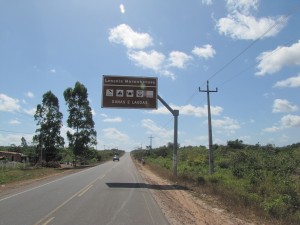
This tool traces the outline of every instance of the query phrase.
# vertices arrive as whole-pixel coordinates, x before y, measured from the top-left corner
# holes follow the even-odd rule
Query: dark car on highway
[[[113,157],[113,161],[115,161],[115,160],[119,161],[119,156],[118,155],[114,155]]]

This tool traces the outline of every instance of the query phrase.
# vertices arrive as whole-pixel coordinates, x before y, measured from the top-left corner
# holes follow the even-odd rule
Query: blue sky
[[[158,77],[158,93],[172,108],[180,110],[178,143],[182,146],[193,145],[208,145],[206,93],[199,92],[199,87],[206,90],[206,81],[209,80],[211,90],[218,88],[218,93],[211,93],[211,105],[214,143],[225,144],[229,140],[239,139],[249,144],[271,144],[282,146],[299,142],[300,120],[300,31],[299,27],[300,15],[299,0],[283,0],[192,0],[188,1],[170,0],[123,0],[53,0],[33,1],[1,0],[0,5],[0,145],[20,144],[22,135],[30,143],[37,127],[33,117],[36,106],[42,102],[42,95],[50,90],[59,98],[60,110],[64,115],[63,121],[62,136],[69,129],[66,124],[68,114],[63,95],[64,90],[79,81],[87,87],[97,133],[98,149],[116,148],[130,150],[149,145],[151,135],[153,148],[173,142],[173,116],[159,102],[157,110],[123,109],[115,109],[101,108],[102,75]]]

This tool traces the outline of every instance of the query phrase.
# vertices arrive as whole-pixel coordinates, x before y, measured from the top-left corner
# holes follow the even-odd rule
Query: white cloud
[[[263,76],[267,74],[272,74],[277,72],[281,70],[284,66],[295,65],[299,66],[300,64],[300,39],[298,42],[288,47],[284,46],[280,46],[275,49],[276,50],[261,53],[257,58],[259,62],[258,66],[257,67],[259,71],[255,73],[257,74],[255,75],[262,76]]]
[[[32,92],[28,91],[26,94],[26,96],[30,98],[34,98],[34,94]]]
[[[125,12],[125,6],[122,4],[120,4],[119,9],[120,7],[120,11],[123,15]]]
[[[4,135],[0,134],[0,142],[2,146],[9,146],[13,144],[17,146],[19,146],[21,143],[21,138],[24,137],[27,141],[27,143],[32,140],[33,136],[33,133],[32,135],[28,134],[14,134]]]
[[[155,51],[156,50],[152,50],[150,51],[128,51],[128,58],[135,63],[136,66],[139,66],[145,69],[150,69],[154,71],[156,73],[166,77],[170,77],[173,80],[175,80],[175,76],[173,72],[172,72],[167,68],[174,67],[181,68],[185,68],[187,63],[191,60],[192,60],[192,57],[182,52],[177,51],[173,51],[169,54],[169,58],[167,60],[166,57],[163,53]]]
[[[148,131],[149,134],[155,134],[155,138],[158,139],[161,144],[164,144],[173,140],[173,131],[174,133],[173,129],[169,130],[166,129],[162,127],[159,127],[153,120],[149,119],[145,119],[143,120],[142,121],[142,127],[145,127]]]
[[[97,113],[96,112],[93,108],[91,111],[93,116],[96,116]]]
[[[178,106],[173,104],[169,104],[172,109],[176,109],[179,110],[179,114],[182,115],[200,117],[206,117],[207,115],[207,105],[206,105],[203,107],[197,107],[190,104],[182,106]],[[170,113],[166,107],[162,106],[155,110],[150,111],[150,113],[155,114],[168,114]],[[214,115],[220,115],[223,110],[223,108],[218,106],[211,106],[211,114]]]
[[[287,128],[291,128],[300,127],[300,116],[296,115],[293,115],[290,114],[283,116],[279,122],[279,124],[271,126],[273,127],[263,129],[263,131],[268,132],[276,132]]]
[[[139,33],[134,31],[131,27],[126,24],[122,24],[114,28],[110,29],[108,41],[119,44],[123,44],[126,48],[131,49],[143,49],[153,45],[151,36],[147,33]]]
[[[163,69],[159,71],[159,75],[160,74],[163,76],[171,78],[173,80],[175,80],[175,74],[168,70]]]
[[[119,44],[123,44],[127,49],[127,55],[129,59],[134,62],[136,66],[142,67],[144,69],[148,69],[152,70],[157,74],[170,78],[175,81],[175,74],[168,69],[174,67],[182,69],[186,67],[188,62],[193,59],[193,57],[183,52],[177,51],[171,51],[167,59],[166,55],[153,49],[151,50],[143,50],[153,45],[153,41],[151,36],[147,33],[140,33],[135,31],[129,26],[125,24],[122,24],[114,28],[110,29],[108,41]]]
[[[115,117],[113,118],[105,118],[102,120],[103,122],[114,123],[119,123],[123,121],[124,120],[120,117]]]
[[[15,119],[10,121],[9,120],[9,124],[16,125],[21,124],[21,122],[19,120]]]
[[[275,99],[273,105],[273,113],[288,112],[294,112],[298,110],[298,106],[296,105],[291,104],[288,100],[284,99]]]
[[[68,125],[64,125],[61,127],[61,131],[62,135],[65,135],[65,140],[67,140],[67,138],[66,133],[69,132],[72,134],[73,134],[77,131],[75,130],[74,129],[67,126]]]
[[[229,131],[229,132],[233,133],[236,131],[234,130],[240,129],[240,126],[237,120],[227,117],[224,117],[223,119],[212,120],[212,125],[217,128]]]
[[[234,39],[254,40],[259,38],[264,34],[263,38],[269,37],[276,36],[284,26],[285,24],[280,23],[281,20],[283,20],[283,17],[271,18],[265,18],[257,19],[253,16],[249,16],[237,13],[233,15],[228,15],[228,16],[219,20],[217,26],[220,34],[224,34],[225,36],[229,36]],[[267,30],[275,24],[280,24],[276,27],[275,27],[266,33]]]
[[[56,73],[56,69],[54,68],[49,71],[52,73]]]
[[[162,68],[165,58],[164,54],[160,53],[156,51],[153,50],[149,52],[141,51],[132,51],[128,52],[129,59],[136,63],[137,66],[140,66],[144,68],[151,69],[157,72],[159,72]]]
[[[270,132],[271,133],[276,132],[280,130],[281,130],[281,128],[277,126],[271,126],[273,127],[263,129],[264,132]]]
[[[0,111],[1,111],[9,112],[20,111],[20,109],[19,100],[17,99],[12,98],[4,94],[0,94]]]
[[[197,47],[196,45],[192,51],[192,53],[201,58],[206,58],[204,59],[213,58],[216,53],[217,52],[213,49],[212,45],[206,44],[208,45],[204,45],[201,47]]]
[[[209,5],[211,5],[213,2],[213,0],[202,0],[202,4]]]
[[[270,37],[277,35],[285,25],[286,21],[285,21],[283,16],[271,17],[256,18],[251,14],[258,9],[258,0],[227,0],[227,8],[229,13],[226,17],[220,18],[216,25],[219,33],[230,37],[234,39],[254,40],[263,36],[263,38]],[[274,27],[270,29],[273,25]]]
[[[281,121],[280,121],[283,127],[288,128],[296,127],[300,127],[300,116],[296,115],[292,115],[291,114],[287,115],[281,118]]]
[[[115,128],[105,128],[107,129],[102,129],[103,137],[107,139],[110,139],[123,142],[127,142],[129,141],[129,137],[128,135],[121,132]]]
[[[292,77],[285,80],[280,81],[276,82],[276,84],[272,87],[278,87],[280,88],[289,87],[291,88],[300,87],[300,73],[298,76]]]
[[[250,14],[251,11],[254,10],[256,11],[258,8],[259,1],[257,0],[227,0],[227,7],[230,12],[239,11],[237,12],[242,12],[244,14]]]
[[[186,63],[191,60],[192,60],[192,57],[182,52],[177,51],[173,51],[169,54],[169,58],[170,64],[169,66],[177,67],[178,68],[184,68],[186,67]]]
[[[34,116],[36,112],[36,108],[31,108],[33,109],[23,109],[23,110],[26,114]]]

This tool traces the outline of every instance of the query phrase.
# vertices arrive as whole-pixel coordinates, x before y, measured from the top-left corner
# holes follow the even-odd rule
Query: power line
[[[276,27],[282,24],[287,20],[289,16],[293,14],[295,11],[299,9],[299,5],[298,4],[298,8],[294,9],[289,13],[285,16],[280,19],[279,22],[275,23],[266,30],[263,34],[253,41],[247,46],[243,50],[230,60],[218,70],[209,77],[208,80],[210,80],[213,78],[226,68],[231,64],[238,58],[254,45],[265,36],[272,30]]]
[[[208,80],[210,80],[216,76],[222,71],[235,61],[238,58],[254,45],[265,36],[273,29],[278,26],[282,24],[293,14],[299,10],[300,6],[300,4],[297,4],[296,6],[292,8],[286,16],[282,17],[278,24],[276,23],[271,26],[258,38],[253,41],[245,48],[239,53],[229,61],[225,64],[218,70],[209,77]],[[227,80],[220,84],[223,85],[228,82],[239,76],[256,64],[257,63],[254,63],[252,64],[243,70]],[[186,104],[190,102],[196,95],[197,91],[195,91],[188,99],[186,102]],[[271,55],[267,56],[269,57],[273,54],[275,53],[275,50]],[[202,83],[201,86],[205,84],[205,82]]]
[[[228,79],[224,81],[218,85],[219,87],[224,85],[230,81],[234,79],[243,74],[251,68],[255,66],[256,62],[254,63],[253,63],[248,66]],[[270,57],[278,51],[280,50],[280,48],[276,48],[273,52],[272,50],[272,53],[267,55],[266,57],[265,55],[265,59],[266,59]]]

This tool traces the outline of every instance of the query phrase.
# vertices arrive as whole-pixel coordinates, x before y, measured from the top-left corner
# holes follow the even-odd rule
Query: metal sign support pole
[[[173,175],[176,176],[177,176],[177,160],[178,140],[178,122],[179,110],[173,110],[158,94],[157,97],[162,104],[171,112],[174,117],[174,135],[173,152]]]

